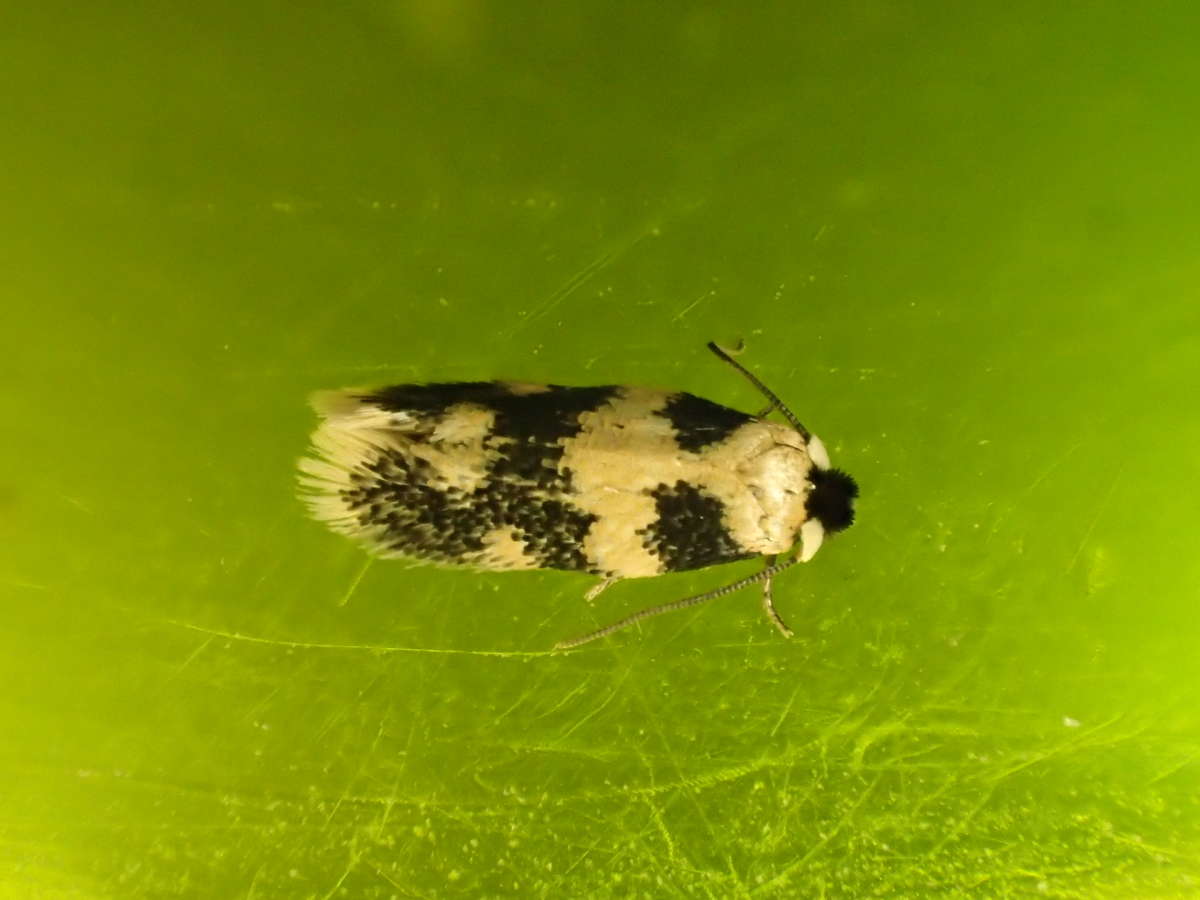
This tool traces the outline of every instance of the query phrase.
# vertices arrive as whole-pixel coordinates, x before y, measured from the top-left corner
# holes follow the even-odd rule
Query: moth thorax
[[[777,444],[745,463],[741,472],[758,504],[760,544],[752,548],[756,553],[775,554],[787,552],[794,544],[800,528],[806,516],[807,477],[811,464],[804,449],[783,444]]]

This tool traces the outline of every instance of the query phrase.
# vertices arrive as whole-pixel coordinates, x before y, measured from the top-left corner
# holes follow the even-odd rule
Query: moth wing
[[[581,416],[582,431],[566,445],[561,464],[569,472],[573,504],[596,518],[588,537],[586,551],[602,573],[623,577],[640,577],[719,564],[755,555],[734,533],[737,516],[747,516],[754,499],[729,464],[727,442],[753,417],[689,395],[626,387],[617,398],[594,412]]]
[[[324,418],[313,437],[314,457],[301,461],[303,493],[313,516],[364,544],[376,554],[492,569],[549,568],[592,571],[581,545],[592,518],[570,503],[567,477],[559,465],[565,439],[579,430],[578,409],[598,406],[612,389],[574,389],[490,382],[395,386],[371,392],[325,392],[314,397],[314,406]]]

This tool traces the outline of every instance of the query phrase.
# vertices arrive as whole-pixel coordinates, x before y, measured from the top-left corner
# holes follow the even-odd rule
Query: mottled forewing
[[[573,504],[595,519],[585,541],[585,551],[595,570],[624,577],[637,577],[710,566],[755,555],[739,540],[730,515],[731,507],[754,502],[735,470],[730,440],[754,418],[688,394],[624,387],[606,404],[581,416],[583,428],[567,441],[563,464],[569,472]]]
[[[315,498],[309,500],[315,514],[337,529],[360,539],[379,554],[495,569],[548,568],[595,571],[582,546],[595,517],[572,504],[571,472],[561,464],[567,442],[581,430],[581,415],[606,403],[617,391],[611,387],[571,388],[553,386],[479,382],[396,386],[343,398],[339,415],[328,417],[314,439],[320,460],[305,467]]]
[[[583,388],[492,382],[392,386],[371,392],[331,394],[317,404],[325,419],[314,436],[315,458],[302,462],[313,515],[383,555],[494,569],[554,568],[621,577],[639,577],[710,566],[760,554],[763,541],[762,485],[747,475],[744,464],[775,446],[774,428],[751,416],[688,394],[613,385]]]

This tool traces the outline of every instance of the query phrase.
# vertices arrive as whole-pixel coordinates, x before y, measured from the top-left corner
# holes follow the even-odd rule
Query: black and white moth
[[[824,444],[754,375],[711,342],[707,347],[749,380],[770,402],[759,415],[750,415],[687,393],[616,385],[578,387],[498,381],[394,385],[378,389],[318,392],[311,403],[322,420],[312,437],[311,455],[300,460],[302,496],[314,518],[361,543],[375,555],[495,571],[551,569],[587,572],[604,577],[588,594],[589,600],[617,580],[702,568],[757,556],[765,558],[765,569],[715,590],[643,610],[602,629],[556,645],[560,649],[572,648],[656,615],[702,603],[754,583],[762,583],[764,611],[783,635],[792,635],[772,605],[772,576],[815,555],[825,536],[852,524],[858,487],[850,476],[832,467]],[[765,420],[776,409],[788,424]]]

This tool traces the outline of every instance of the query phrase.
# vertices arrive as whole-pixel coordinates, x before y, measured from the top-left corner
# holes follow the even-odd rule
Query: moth
[[[641,610],[606,627],[556,645],[558,649],[574,648],[653,616],[703,603],[754,583],[762,583],[764,613],[785,637],[792,634],[773,604],[772,578],[787,568],[812,559],[826,537],[852,525],[858,486],[852,477],[832,467],[825,445],[754,375],[713,342],[707,348],[751,382],[769,402],[756,416],[687,393],[618,385],[579,387],[506,381],[404,384],[374,389],[317,392],[311,402],[321,421],[312,436],[311,454],[300,461],[301,495],[313,517],[380,556],[493,571],[548,569],[587,572],[603,578],[588,594],[589,600],[618,580],[703,568],[753,557],[766,560],[761,571],[704,593]],[[777,411],[787,423],[767,421]]]

